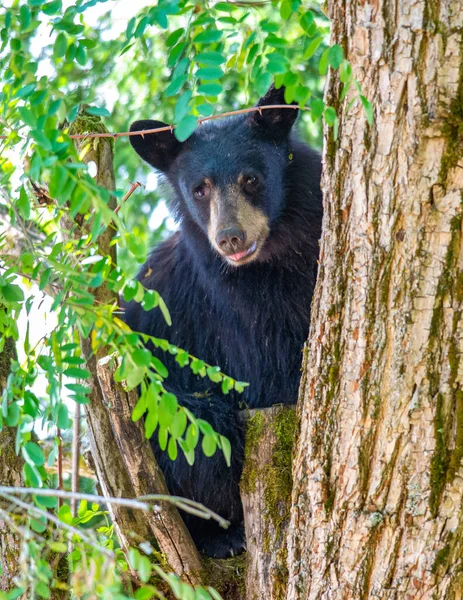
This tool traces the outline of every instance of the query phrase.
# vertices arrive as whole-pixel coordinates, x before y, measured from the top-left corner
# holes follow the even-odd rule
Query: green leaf
[[[147,583],[151,576],[151,569],[152,571],[151,563],[148,557],[140,555],[138,562],[138,571],[140,578],[142,582]]]
[[[182,93],[180,97],[177,101],[174,111],[174,122],[177,123],[183,119],[187,115],[189,111],[189,103],[192,96],[192,91],[188,90]]]
[[[283,20],[288,20],[291,15],[293,11],[292,10],[292,4],[291,0],[283,0],[280,5],[280,15]]]
[[[187,418],[185,413],[183,410],[179,410],[174,416],[170,426],[170,432],[173,438],[177,439],[183,435],[185,431],[187,424]]]
[[[63,57],[66,53],[67,47],[67,39],[66,35],[61,31],[56,37],[53,49],[53,54],[55,58],[59,58]]]
[[[51,508],[56,508],[58,505],[58,498],[56,497],[38,496],[33,496],[34,500],[36,504],[42,507]]]
[[[183,118],[176,126],[174,130],[175,137],[181,142],[182,142],[189,138],[196,128],[197,124],[197,118],[191,115],[190,115]]]
[[[80,379],[88,379],[92,378],[90,373],[87,369],[83,368],[74,367],[70,367],[65,370],[64,371],[64,375],[68,376],[69,377]]]
[[[178,407],[178,402],[176,397],[174,394],[166,392],[162,394],[159,407],[160,412],[166,412],[172,414],[170,415],[175,415],[177,411]]]
[[[330,66],[334,69],[338,69],[344,59],[344,52],[342,47],[338,43],[329,48],[328,53],[328,61]]]
[[[178,451],[176,439],[173,438],[175,437],[170,437],[167,448],[169,458],[173,461],[175,461],[177,457],[178,453]]]
[[[222,31],[214,29],[203,31],[196,35],[194,39],[193,38],[193,43],[197,43],[208,44],[217,42],[221,39],[222,35]]]
[[[60,404],[58,411],[57,422],[58,427],[62,429],[68,429],[70,425],[68,410],[65,404]]]
[[[76,59],[78,63],[82,66],[86,66],[85,65],[87,61],[87,55],[85,47],[81,44],[80,43],[77,47],[76,55]]]
[[[195,423],[191,423],[188,427],[186,432],[185,439],[186,443],[188,444],[189,448],[194,449],[196,446],[199,440],[199,429],[196,425]]]
[[[312,35],[313,28],[314,22],[314,17],[313,12],[309,10],[309,11],[305,12],[300,18],[300,24],[303,29],[307,34]]]
[[[146,311],[150,310],[157,306],[159,302],[159,295],[156,291],[152,290],[145,290],[143,300],[141,303],[142,308]]]
[[[149,410],[147,415],[145,419],[145,438],[150,439],[154,433],[158,424],[158,412],[153,410]]]
[[[215,4],[214,5],[214,9],[220,11],[224,12],[231,13],[237,10],[238,6],[234,6],[234,5],[227,2],[219,2]]]
[[[164,426],[160,426],[158,432],[158,442],[161,450],[164,452],[167,446],[168,435],[168,431]]]
[[[213,456],[215,452],[217,447],[217,443],[215,437],[214,437],[210,435],[204,435],[203,439],[202,440],[202,450],[205,456],[209,457]]]
[[[64,504],[59,508],[58,513],[58,517],[62,522],[67,524],[71,524],[73,519],[71,511],[69,506],[65,504]]]
[[[223,72],[220,68],[214,67],[207,67],[198,69],[196,73],[196,77],[203,80],[215,80],[219,79],[223,76]]]
[[[43,466],[45,462],[45,458],[42,449],[34,442],[26,442],[22,448],[22,451],[24,458],[29,464],[39,466]]]
[[[220,436],[220,439],[219,437],[221,443],[222,451],[224,455],[227,466],[230,467],[231,461],[231,445],[228,439],[229,438],[223,437],[225,436]]]
[[[133,422],[137,422],[144,414],[146,411],[146,400],[144,397],[140,397],[137,402],[132,412],[131,418]]]
[[[373,106],[371,102],[367,100],[366,96],[360,95],[360,99],[364,108],[366,114],[367,120],[370,126],[372,125],[374,121],[374,117]]]
[[[327,107],[325,110],[324,115],[326,123],[330,126],[333,126],[337,117],[335,109],[332,107]]]
[[[216,383],[217,383],[221,382],[223,377],[220,370],[220,367],[216,366],[214,367],[208,367],[207,370],[207,374],[210,380]]]
[[[32,464],[32,465],[27,462],[23,466],[24,472],[25,484],[36,488],[42,487],[43,484],[41,475],[36,466]]]
[[[211,116],[214,112],[214,108],[212,105],[203,103],[197,106],[197,109],[199,113],[203,116]]]
[[[107,117],[111,116],[111,114],[106,108],[98,107],[90,107],[86,108],[86,113],[90,115],[98,116]]]
[[[62,193],[66,186],[69,177],[69,173],[67,169],[60,164],[57,164],[53,169],[51,173],[49,185],[49,193],[52,198],[57,200],[60,205],[63,205],[67,198],[63,197]]]
[[[235,390],[239,393],[242,393],[246,387],[250,386],[249,385],[248,383],[237,381],[235,381],[234,386]]]
[[[9,283],[7,283],[0,287],[0,294],[3,298],[5,302],[10,303],[22,302],[24,299],[24,294],[21,288],[17,285]]]
[[[142,36],[146,28],[150,23],[149,22],[149,18],[145,15],[139,22],[135,30],[134,35],[135,38],[138,38]]]
[[[321,35],[320,37],[314,38],[308,46],[304,54],[304,60],[308,60],[313,56],[324,39]]]
[[[180,75],[182,76],[178,77],[169,84],[165,92],[165,96],[167,97],[171,97],[176,95],[180,90],[183,86],[187,80],[187,76],[185,75]]]
[[[262,96],[266,93],[272,81],[272,75],[267,72],[263,72],[258,75],[255,81],[255,85],[257,93]]]
[[[66,543],[54,541],[56,542],[51,542],[49,546],[51,550],[57,553],[66,553],[69,547],[65,544]]]
[[[172,67],[177,61],[185,49],[186,48],[186,44],[185,42],[181,42],[179,43],[173,47],[168,57],[167,64],[167,66]]]
[[[30,525],[33,531],[40,534],[46,531],[46,521],[45,517],[39,517],[37,518],[31,518],[30,521]]]
[[[160,360],[158,357],[154,356],[151,357],[151,362],[155,369],[162,377],[167,378],[168,376],[168,370]]]
[[[166,40],[165,45],[168,47],[174,46],[179,40],[182,36],[184,34],[185,30],[184,28],[179,28],[171,33]]]
[[[11,427],[15,427],[18,425],[21,413],[20,407],[17,402],[10,403],[8,406],[7,414],[5,418],[5,422],[7,426]]]
[[[221,93],[223,89],[222,85],[221,85],[217,83],[208,83],[206,84],[201,84],[198,88],[198,92],[207,96],[217,96]]]
[[[54,0],[52,1],[47,3],[42,6],[42,10],[45,14],[50,15],[57,13],[61,10],[62,5],[62,1],[60,0]]]
[[[329,62],[329,54],[330,48],[327,48],[323,53],[320,59],[319,66],[319,71],[320,75],[324,75],[327,73]]]
[[[144,367],[149,367],[151,364],[152,354],[148,349],[144,348],[142,349],[137,349],[133,351],[132,355],[132,359],[137,366]]]
[[[142,382],[146,375],[147,370],[146,367],[137,367],[139,368],[134,368],[129,371],[126,378],[126,384],[129,390],[133,389],[139,385]]]
[[[216,51],[211,51],[207,52],[202,52],[197,54],[195,58],[196,62],[200,64],[204,64],[209,65],[218,66],[225,63],[226,61],[225,57],[220,53]]]
[[[32,16],[30,8],[25,4],[24,4],[20,6],[19,18],[20,26],[21,30],[26,30],[29,26],[31,24]]]
[[[172,324],[170,313],[163,299],[159,295],[158,304],[159,302],[159,307],[168,326],[171,326]],[[191,117],[187,117],[181,121],[174,131],[177,132],[177,129],[183,121],[190,118]],[[185,141],[179,138],[176,132],[176,138],[180,141]],[[196,122],[197,122],[196,118],[192,117]],[[184,133],[184,130],[181,131]]]
[[[311,102],[310,107],[311,109],[310,114],[312,121],[316,121],[323,113],[325,106],[323,100],[317,98],[313,98]]]
[[[78,383],[68,383],[64,386],[68,389],[74,392],[83,394],[87,394],[91,391],[89,387],[83,385]]]

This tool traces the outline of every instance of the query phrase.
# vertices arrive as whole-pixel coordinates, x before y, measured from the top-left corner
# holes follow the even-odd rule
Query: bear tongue
[[[231,255],[229,255],[226,257],[234,261],[237,261],[244,257],[244,256],[248,254],[249,250],[247,250]]]
[[[234,261],[238,261],[245,256],[252,253],[256,250],[257,244],[257,242],[254,242],[247,250],[231,255],[229,255],[226,257]]]

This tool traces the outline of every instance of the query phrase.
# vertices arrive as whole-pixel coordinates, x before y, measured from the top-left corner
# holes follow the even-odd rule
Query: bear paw
[[[246,544],[244,526],[232,527],[213,537],[204,538],[198,541],[197,545],[199,551],[212,558],[220,559],[224,559],[236,556],[242,553],[246,550]]]

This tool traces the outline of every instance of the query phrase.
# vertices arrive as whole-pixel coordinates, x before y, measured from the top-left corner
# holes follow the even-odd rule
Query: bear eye
[[[243,185],[245,191],[249,193],[251,193],[255,192],[259,182],[257,176],[253,175],[249,175],[244,178]]]
[[[205,182],[193,189],[193,195],[196,200],[203,200],[207,197],[209,196],[210,188],[210,186]]]

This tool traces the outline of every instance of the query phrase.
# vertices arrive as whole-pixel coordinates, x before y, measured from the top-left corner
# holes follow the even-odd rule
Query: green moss
[[[357,573],[357,575],[354,586],[355,597],[359,600],[367,600],[370,596],[369,592],[372,572],[375,556],[375,552],[383,520],[381,519],[377,524],[371,528],[370,534],[365,546],[363,553],[363,558]]]
[[[278,413],[273,423],[273,429],[277,440],[273,452],[270,466],[265,467],[264,480],[265,491],[264,496],[267,518],[270,519],[275,530],[275,538],[279,539],[282,526],[289,516],[290,503],[293,484],[292,473],[292,453],[294,441],[296,435],[297,421],[295,410],[288,408],[282,408]]]
[[[327,515],[331,513],[333,509],[335,500],[336,493],[335,487],[331,485],[331,470],[332,464],[331,443],[327,454],[327,458],[324,465],[324,476],[323,485],[325,498],[324,503],[324,508]]]
[[[224,599],[229,600],[246,600],[246,595],[245,586],[247,562],[247,557],[245,553],[241,555],[222,560],[207,558],[203,559],[204,571],[203,578],[205,582],[219,592]]]
[[[86,114],[87,105],[81,105],[77,117],[69,126],[69,135],[80,135],[86,133],[110,133],[100,118],[100,117],[92,115]],[[92,142],[94,144],[94,148],[98,153],[98,147],[103,139],[110,144],[112,149],[114,149],[114,138],[110,137],[106,138],[94,138]],[[85,139],[79,140],[79,149],[90,142],[90,139]]]
[[[372,456],[375,440],[376,428],[372,428],[361,442],[359,449],[359,459],[358,463],[359,471],[359,487],[361,499],[360,509],[363,509],[364,503],[366,499],[370,477],[370,469]]]
[[[463,389],[458,389],[455,393],[455,402],[456,422],[455,445],[450,457],[447,474],[447,481],[452,482],[456,474],[461,465],[463,458]]]
[[[435,560],[432,567],[432,572],[435,574],[439,569],[439,568],[447,565],[448,560],[450,553],[450,544],[446,544],[442,549],[437,552]]]
[[[447,141],[446,150],[441,163],[439,178],[445,187],[449,170],[455,167],[462,155],[463,143],[463,61],[460,66],[459,81],[456,95],[451,101],[448,113],[443,123],[442,131]]]
[[[287,563],[288,556],[286,543],[283,547],[278,550],[272,570],[272,586],[273,590],[272,597],[275,600],[285,600],[286,596],[289,574]]]
[[[263,435],[265,423],[265,419],[262,413],[256,411],[255,415],[247,420],[245,447],[244,457],[245,455],[244,467],[240,482],[240,486],[243,491],[247,493],[253,493],[256,489],[256,484],[259,478],[259,465],[256,460],[252,458],[254,451]]]
[[[460,271],[457,269],[461,244],[461,232],[462,214],[454,216],[451,222],[451,238],[446,255],[445,262],[437,288],[430,328],[429,340],[428,371],[429,393],[432,398],[436,397],[436,404],[434,424],[435,448],[431,462],[431,483],[430,506],[432,514],[436,516],[445,484],[453,480],[463,458],[463,392],[456,387],[460,358],[458,334],[458,326],[461,316],[461,311],[454,311],[452,330],[449,337],[448,356],[450,374],[448,382],[450,393],[444,397],[440,392],[441,382],[442,345],[441,341],[444,324],[444,308],[446,300],[449,296],[452,304],[462,295],[459,286],[461,282]],[[454,449],[450,449],[450,441],[454,421],[456,424]]]
[[[438,508],[447,478],[447,471],[450,459],[447,445],[446,432],[444,413],[444,399],[441,393],[437,394],[436,411],[434,422],[435,448],[431,461],[430,478],[430,485],[431,489],[430,496],[430,508],[434,519],[437,516]]]

